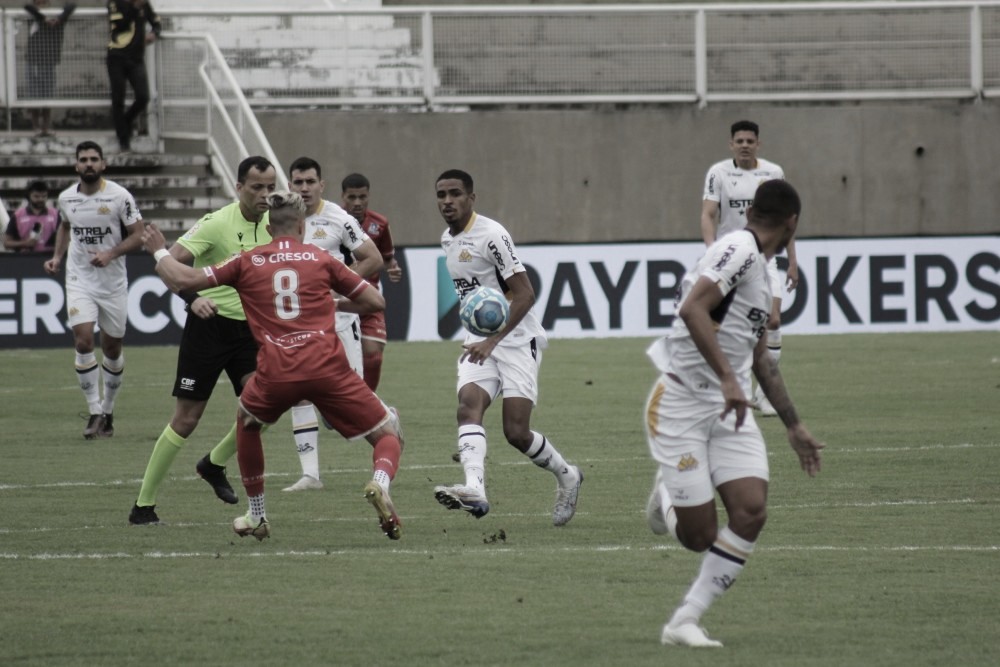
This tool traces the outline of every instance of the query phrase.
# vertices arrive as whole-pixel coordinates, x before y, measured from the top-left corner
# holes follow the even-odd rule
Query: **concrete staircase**
[[[77,181],[73,166],[76,145],[85,140],[96,140],[104,149],[108,168],[105,175],[129,190],[135,198],[144,220],[156,223],[168,237],[175,238],[206,213],[230,202],[218,177],[212,174],[204,147],[200,142],[168,141],[164,152],[155,152],[153,142],[145,137],[137,137],[133,142],[134,152],[123,154],[115,152],[117,144],[113,136],[96,136],[92,133],[76,133],[60,132],[56,138],[40,139],[12,132],[0,139],[0,196],[10,212],[24,204],[28,183],[38,179],[46,181],[50,189],[50,198],[53,204],[59,192]]]

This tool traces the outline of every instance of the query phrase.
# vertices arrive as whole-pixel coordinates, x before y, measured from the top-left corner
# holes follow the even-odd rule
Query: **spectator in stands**
[[[33,17],[29,33],[25,58],[26,64],[27,98],[32,99],[51,99],[54,93],[55,69],[60,62],[65,25],[77,7],[72,3],[67,3],[59,16],[46,17],[40,10],[49,4],[47,0],[34,0],[23,8]],[[52,136],[50,131],[51,115],[51,108],[31,108],[30,113],[33,130],[38,138]]]
[[[146,45],[155,41],[161,32],[161,21],[147,0],[108,0],[107,6],[111,29],[110,41],[108,46],[107,65],[110,83],[113,120],[121,151],[131,151],[131,138],[135,121],[146,108],[150,99],[150,91],[144,57]],[[126,83],[132,86],[135,101],[125,110]],[[151,33],[145,32],[147,23],[152,27]]]
[[[8,250],[23,252],[52,252],[55,247],[55,238],[60,220],[58,210],[48,204],[48,186],[44,181],[36,180],[29,184],[26,203],[15,212],[13,224],[7,226],[4,236],[4,244]]]

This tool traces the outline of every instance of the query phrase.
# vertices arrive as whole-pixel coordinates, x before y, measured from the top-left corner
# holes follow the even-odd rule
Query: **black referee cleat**
[[[196,471],[205,481],[211,485],[217,497],[224,502],[228,504],[238,504],[238,497],[227,479],[225,474],[226,468],[211,463],[209,455],[207,454],[196,464]]]
[[[155,506],[142,506],[134,505],[130,512],[128,520],[131,525],[158,525],[160,521],[155,511]]]

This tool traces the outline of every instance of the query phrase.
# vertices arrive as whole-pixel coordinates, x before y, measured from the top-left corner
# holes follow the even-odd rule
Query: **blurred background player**
[[[227,374],[235,394],[239,396],[246,382],[256,369],[257,345],[249,328],[239,296],[232,287],[220,285],[194,293],[180,294],[188,303],[188,310],[178,354],[174,388],[175,408],[172,418],[157,440],[147,465],[138,499],[130,511],[129,522],[134,525],[158,524],[159,519],[155,511],[157,493],[173,462],[197,426],[222,372]],[[212,266],[242,252],[270,242],[271,238],[267,230],[267,196],[275,190],[276,170],[265,157],[252,156],[242,160],[237,169],[237,201],[203,217],[170,247],[170,254],[179,261],[199,269]],[[230,431],[196,466],[196,472],[211,485],[217,497],[230,505],[239,501],[226,477],[224,464],[236,454],[236,424]]]
[[[758,124],[743,119],[732,125],[729,146],[733,157],[714,164],[707,172],[704,189],[700,223],[703,240],[709,247],[716,239],[747,226],[746,211],[759,185],[768,180],[785,178],[781,167],[757,156],[760,145]],[[778,363],[781,355],[781,303],[784,290],[778,270],[776,256],[769,261],[769,275],[773,298],[767,326],[767,348]],[[792,292],[799,284],[794,239],[787,246],[788,263],[787,278],[787,289]],[[758,385],[754,403],[764,416],[773,416],[777,414]]]
[[[318,246],[362,276],[377,270],[382,262],[375,244],[361,230],[354,218],[337,204],[323,199],[325,187],[319,163],[312,158],[300,157],[293,161],[289,169],[290,188],[301,197],[306,207],[304,242]],[[292,428],[303,476],[293,484],[283,489],[290,492],[322,488],[318,459],[318,419],[314,407],[307,402],[292,408]],[[356,313],[337,311],[335,329],[341,340],[350,363],[360,376],[363,375],[360,320]]]
[[[110,437],[114,434],[113,411],[116,398],[121,387],[124,368],[123,340],[126,330],[128,303],[128,285],[125,255],[141,246],[142,219],[133,196],[123,187],[102,177],[106,167],[102,149],[96,142],[86,141],[77,145],[75,169],[80,180],[59,194],[58,204],[61,215],[52,258],[43,263],[49,275],[58,275],[63,255],[68,251],[65,282],[68,323],[72,329],[76,354],[75,363],[78,382],[88,404],[89,418],[83,433],[84,438]],[[94,352],[95,323],[99,325],[103,358],[99,367]]]
[[[502,413],[504,434],[508,442],[536,465],[551,472],[557,480],[556,499],[552,517],[554,526],[566,525],[574,516],[583,475],[577,466],[569,465],[550,441],[530,427],[531,414],[538,397],[538,373],[547,342],[545,332],[532,311],[535,295],[524,267],[518,259],[513,240],[501,224],[474,212],[475,193],[472,177],[464,171],[453,169],[440,174],[435,184],[438,209],[447,226],[440,237],[448,269],[459,299],[480,286],[494,287],[504,293],[510,302],[509,321],[501,333],[485,338],[468,333],[457,365],[458,421],[458,448],[466,479],[465,484],[435,487],[435,499],[448,509],[463,510],[480,519],[489,512],[485,482],[486,436],[483,420],[485,412],[499,395],[503,394]]]
[[[388,491],[398,469],[401,449],[389,412],[349,364],[338,336],[333,335],[335,309],[363,312],[385,308],[381,294],[341,262],[315,246],[302,243],[306,205],[297,193],[283,192],[268,196],[270,227],[274,240],[269,244],[244,253],[223,264],[198,271],[176,262],[164,248],[163,236],[153,227],[146,235],[147,248],[157,260],[157,271],[173,289],[200,289],[214,285],[229,284],[239,291],[250,326],[259,345],[258,369],[241,394],[237,420],[238,455],[243,482],[248,495],[250,510],[233,521],[233,530],[240,536],[254,535],[259,541],[271,535],[264,504],[264,458],[260,435],[262,425],[274,423],[288,409],[304,400],[314,403],[328,422],[347,439],[366,438],[373,447],[373,478],[364,486],[364,496],[377,511],[380,528],[391,540],[400,538],[400,523]],[[346,296],[333,302],[331,290]]]
[[[394,247],[387,217],[368,209],[369,201],[370,182],[363,174],[353,173],[342,179],[342,207],[356,219],[362,230],[372,239],[381,255],[383,263],[380,268],[385,270],[390,281],[401,282],[402,272],[394,256]],[[385,311],[363,314],[360,319],[364,375],[365,382],[373,391],[377,391],[380,379],[383,355],[387,340]],[[367,276],[368,282],[379,288],[380,271],[375,271]]]
[[[6,248],[23,252],[52,252],[55,247],[55,239],[60,220],[58,209],[48,204],[48,185],[43,181],[37,180],[29,183],[25,205],[15,211],[13,222],[6,228],[4,241]]]

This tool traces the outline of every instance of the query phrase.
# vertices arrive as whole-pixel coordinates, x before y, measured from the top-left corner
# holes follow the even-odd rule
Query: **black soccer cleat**
[[[226,467],[212,464],[208,453],[196,464],[196,471],[205,481],[211,485],[217,497],[224,502],[228,504],[238,504],[238,497],[226,477]]]
[[[101,416],[101,420],[97,432],[98,437],[107,438],[113,437],[114,433],[113,414],[109,413],[105,413]]]
[[[104,415],[100,414],[91,414],[88,419],[88,423],[83,432],[83,437],[88,440],[96,439],[100,436]]]
[[[155,511],[155,506],[143,506],[133,505],[128,518],[130,525],[158,525],[160,521]]]

